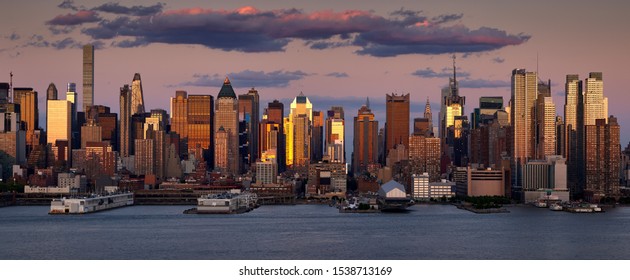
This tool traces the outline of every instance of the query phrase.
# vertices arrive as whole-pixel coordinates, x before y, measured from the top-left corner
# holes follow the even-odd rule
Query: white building
[[[390,181],[384,184],[379,188],[378,195],[379,197],[389,199],[393,199],[406,198],[406,193],[405,189],[403,185],[393,180],[390,180]]]
[[[415,200],[430,200],[429,185],[429,176],[426,172],[422,174],[413,174],[412,177],[412,195]]]
[[[524,198],[525,202],[535,201],[541,198],[547,198],[565,201],[569,201],[569,192],[567,186],[567,168],[564,157],[556,155],[546,157],[546,161],[531,161],[525,164],[523,171],[523,182]]]
[[[277,173],[278,169],[277,164],[275,158],[266,161],[262,161],[256,162],[256,184],[273,184],[277,182]]]
[[[71,193],[81,193],[86,192],[87,184],[87,177],[84,175],[76,175],[72,173],[60,173],[58,176],[58,187],[63,188],[68,188]]]

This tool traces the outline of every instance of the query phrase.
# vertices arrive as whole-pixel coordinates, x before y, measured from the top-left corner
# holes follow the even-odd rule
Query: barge
[[[49,214],[85,214],[132,205],[134,204],[133,193],[119,193],[121,194],[102,195],[104,196],[94,195],[89,197],[71,198],[66,198],[66,197],[54,199],[52,200]]]

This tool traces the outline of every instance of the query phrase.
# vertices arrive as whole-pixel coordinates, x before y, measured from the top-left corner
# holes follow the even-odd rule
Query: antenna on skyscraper
[[[452,55],[453,63],[453,80],[456,81],[456,55],[454,54]]]
[[[10,80],[9,95],[8,99],[11,100],[12,100],[13,96],[13,91],[12,82],[13,74],[11,70],[10,75]]]

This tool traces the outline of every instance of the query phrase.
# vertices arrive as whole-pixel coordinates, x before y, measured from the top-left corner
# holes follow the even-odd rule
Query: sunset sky
[[[7,81],[12,70],[14,87],[32,87],[39,92],[40,116],[44,117],[45,90],[50,82],[54,82],[64,99],[66,83],[75,81],[80,96],[82,89],[82,44],[95,43],[95,103],[109,106],[117,113],[119,88],[130,83],[136,71],[142,75],[146,109],[169,108],[169,99],[179,88],[191,94],[217,94],[225,76],[229,76],[238,95],[253,87],[259,90],[262,110],[270,100],[279,99],[288,107],[290,100],[301,92],[308,96],[317,110],[325,111],[334,105],[344,105],[348,135],[352,132],[352,119],[368,96],[376,117],[384,124],[386,93],[411,93],[411,118],[420,117],[427,97],[431,100],[436,125],[440,91],[452,73],[451,55],[456,54],[461,96],[466,96],[466,115],[470,114],[481,96],[503,96],[505,105],[509,101],[511,70],[517,67],[539,72],[540,79],[551,80],[557,115],[563,115],[565,74],[579,74],[582,80],[591,72],[603,72],[605,96],[609,97],[609,113],[618,117],[622,128],[621,144],[623,150],[630,140],[630,113],[625,110],[630,100],[627,74],[630,63],[629,1],[364,1],[173,1],[165,4],[153,1],[24,1],[3,2],[0,17],[0,81]]]

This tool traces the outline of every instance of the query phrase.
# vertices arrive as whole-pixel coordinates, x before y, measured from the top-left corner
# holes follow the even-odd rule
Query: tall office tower
[[[125,85],[120,88],[120,95],[119,99],[120,109],[119,132],[120,139],[119,142],[119,152],[121,157],[129,157],[132,153],[131,144],[132,146],[131,139],[131,93],[132,95],[129,85]]]
[[[555,154],[560,155],[566,159],[565,149],[566,145],[566,129],[564,121],[561,116],[556,116],[555,122],[556,138]]]
[[[260,120],[259,107],[259,95],[257,89],[251,88],[247,94],[238,95],[239,113],[239,121],[245,123],[246,131],[242,131],[247,143],[240,143],[246,153],[242,154],[243,162],[246,165],[242,166],[242,170],[253,168],[253,165],[259,157],[258,152],[259,124]]]
[[[155,175],[155,156],[154,139],[150,138],[146,139],[135,139],[134,143],[135,147],[134,162],[134,173],[137,175]]]
[[[234,157],[229,150],[229,134],[221,125],[215,134],[216,139],[215,140],[215,148],[214,146],[215,154],[215,170],[222,172],[229,172],[229,167],[230,159],[229,161],[230,156]]]
[[[425,119],[427,119],[429,125],[428,130],[431,135],[433,132],[433,123],[431,107],[428,96],[427,98],[427,101],[425,105],[424,116]]]
[[[343,107],[339,106],[332,106],[327,115],[326,124],[326,133],[325,137],[326,143],[326,152],[331,162],[345,163],[345,119],[344,114]]]
[[[71,140],[72,116],[72,103],[67,100],[47,100],[48,107],[47,116],[47,142],[56,147],[58,141],[66,141],[68,144]],[[65,159],[70,159],[70,149],[66,146],[65,153]],[[57,158],[60,158],[59,154]]]
[[[263,118],[259,124],[260,128],[259,129],[260,133],[258,141],[259,152],[257,153],[260,155],[259,159],[264,162],[270,159],[274,158],[278,159],[278,155],[280,147],[279,142],[280,144],[281,125],[272,121],[268,120],[267,110],[264,111]]]
[[[453,148],[452,161],[454,165],[462,167],[467,165],[469,161],[468,154],[468,143],[470,131],[470,124],[466,116],[456,116],[454,119],[454,125],[448,128],[448,138],[452,140],[452,145],[448,146]]]
[[[33,92],[33,88],[25,87],[14,87],[13,89],[12,87],[13,95],[13,103],[18,104],[20,104],[21,101],[23,96],[28,93],[31,92]]]
[[[94,105],[94,46],[89,44],[83,46],[83,112],[87,112],[87,108]]]
[[[223,127],[228,136],[228,147],[227,151],[228,155],[228,165],[225,171],[226,173],[234,175],[239,175],[238,146],[239,146],[238,137],[238,101],[235,93],[231,85],[229,78],[226,77],[217,97],[215,115],[215,121],[214,128],[218,131],[219,128]],[[218,151],[215,150],[215,157],[218,156]],[[215,158],[215,164],[216,163],[217,158]]]
[[[436,137],[427,137],[422,134],[414,134],[409,137],[409,160],[411,168],[411,174],[416,174],[429,173],[429,182],[439,182],[441,177],[440,162],[441,153],[440,144],[440,139]]]
[[[575,195],[579,193],[581,188],[579,185],[584,184],[579,182],[580,176],[578,173],[580,168],[581,160],[578,161],[578,153],[580,153],[584,150],[578,148],[578,142],[583,144],[583,140],[578,140],[578,130],[582,134],[583,119],[578,117],[578,107],[582,110],[583,106],[577,106],[583,97],[583,83],[577,74],[566,75],[565,90],[564,121],[564,125],[566,129],[565,136],[566,137],[564,151],[564,155],[567,160],[567,177],[571,195]]]
[[[69,139],[72,149],[78,149],[80,146],[80,126],[77,117],[77,105],[78,99],[77,101],[76,83],[68,83],[67,88],[66,97],[67,101],[71,102],[71,131],[72,139]]]
[[[139,73],[135,73],[133,79],[131,89],[132,93],[131,102],[131,115],[137,114],[141,114],[145,113],[144,101],[142,85],[141,77]]]
[[[324,129],[324,113],[321,111],[313,111],[313,115],[311,133],[312,137],[311,138],[311,153],[310,157],[312,162],[318,162],[323,159],[324,151],[324,134],[325,136]]]
[[[203,159],[206,163],[206,167],[212,169],[214,166],[214,152],[212,152],[214,145],[215,114],[213,109],[215,107],[213,95],[188,95],[188,99],[186,103],[187,107],[185,111],[187,115],[185,127],[182,131],[186,138],[185,141],[187,144],[188,154],[194,154],[196,159]]]
[[[456,76],[456,71],[455,56],[453,56],[453,77],[449,79],[449,85],[441,90],[441,108],[439,116],[439,120],[440,124],[439,129],[440,138],[444,147],[443,152],[445,152],[448,157],[453,158],[454,148],[454,139],[448,139],[448,129],[454,125],[455,117],[464,116],[465,97],[459,95],[459,85]]]
[[[293,101],[290,105],[289,124],[291,131],[287,131],[285,126],[285,133],[287,136],[286,147],[287,145],[287,165],[299,166],[303,167],[310,162],[311,150],[313,114],[312,104],[308,98],[301,92]],[[288,155],[291,151],[292,155]],[[291,156],[291,161],[288,160]]]
[[[294,125],[291,117],[285,117],[283,121],[284,125],[283,129],[285,134],[285,151],[286,167],[293,167],[294,161]]]
[[[536,134],[536,159],[542,160],[546,159],[547,156],[556,155],[556,127],[555,123],[556,111],[555,105],[551,96],[551,82],[549,79],[548,83],[540,82],[538,85],[538,95],[536,103],[536,122],[535,126]]]
[[[9,92],[11,87],[9,83],[0,83],[0,105],[4,106],[5,104],[9,103]]]
[[[353,168],[355,176],[367,171],[370,165],[374,165],[378,163],[378,156],[379,152],[378,147],[378,122],[367,104],[359,108],[357,115],[354,119],[353,155]]]
[[[278,124],[279,133],[278,138],[278,146],[276,151],[278,170],[279,173],[286,171],[286,138],[284,128],[284,107],[283,103],[279,102],[277,99],[272,102],[268,103],[267,116],[268,122],[272,122]]]
[[[294,167],[299,168],[306,167],[310,162],[310,129],[308,115],[304,114],[294,115],[292,120],[293,126],[293,131],[294,139],[293,137],[294,160]]]
[[[528,72],[524,69],[515,69],[512,71],[511,84],[511,123],[513,127],[513,140],[511,144],[513,148],[511,149],[513,154],[512,160],[515,168],[513,168],[514,185],[520,186],[522,174],[521,169],[522,165],[535,156],[535,131],[534,127],[535,115],[535,107],[538,90],[537,88],[538,84],[537,75],[535,72]]]
[[[389,153],[389,150],[394,148],[398,144],[402,144],[408,149],[410,117],[410,93],[407,94],[400,95],[394,94],[386,94],[386,109],[385,154]]]
[[[167,171],[166,169],[167,165],[167,158],[168,154],[167,143],[169,142],[168,135],[165,130],[155,130],[153,136],[155,153],[154,166],[155,171],[156,179],[160,181],[166,179],[166,175]]]
[[[40,139],[41,131],[39,130],[38,97],[38,93],[32,90],[21,94],[20,105],[21,112],[20,117],[24,127],[23,128],[26,132],[26,151],[27,157],[36,145],[40,145]]]
[[[588,148],[586,144],[587,133],[586,126],[592,125],[596,125],[596,120],[602,119],[606,122],[608,111],[608,100],[603,94],[603,76],[601,72],[590,72],[588,78],[584,80],[584,92],[581,94],[578,93],[576,114],[577,118],[576,123],[576,139],[575,165],[570,166],[575,168],[572,175],[576,175],[574,180],[572,177],[570,181],[576,181],[572,184],[575,196],[580,197],[584,194],[585,186],[588,185],[584,170],[586,170]]]
[[[608,119],[608,99],[603,94],[603,76],[601,72],[590,72],[589,77],[584,82],[585,86],[583,104],[584,108],[583,113],[584,125],[594,125],[597,119]]]
[[[9,164],[19,164],[21,165],[26,163],[26,142],[25,138],[26,136],[25,131],[21,128],[20,109],[19,105],[8,103],[10,104],[2,104],[6,106],[0,112],[0,119],[3,120],[0,124],[0,150],[9,156],[14,159],[14,163]],[[0,178],[8,179],[9,177],[13,175],[10,171],[10,166],[4,166],[4,172],[0,171]]]
[[[597,119],[595,125],[585,125],[585,197],[588,201],[599,203],[601,198],[608,197],[612,197],[618,199],[620,195],[619,182],[621,149],[620,142],[620,127],[615,117],[610,116],[607,124],[605,119]]]
[[[387,156],[385,156],[387,152],[385,151],[386,147],[385,140],[385,128],[383,127],[384,128],[379,128],[377,138],[378,136],[378,161],[381,165],[385,166],[386,157]]]
[[[188,141],[187,127],[188,123],[187,119],[188,113],[188,96],[186,91],[181,90],[177,90],[175,97],[171,98],[170,104],[171,120],[171,131],[179,135],[180,141],[179,145],[180,157],[187,153]]]

